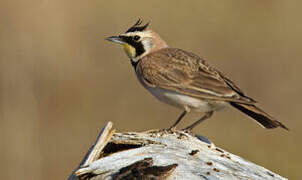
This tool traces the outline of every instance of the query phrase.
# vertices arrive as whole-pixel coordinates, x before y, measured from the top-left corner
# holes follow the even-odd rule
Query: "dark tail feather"
[[[242,104],[234,102],[230,102],[231,105],[254,119],[265,128],[270,129],[278,127],[285,128],[283,129],[289,130],[287,127],[280,122],[276,120],[272,117],[263,111],[259,108],[254,105],[248,104]]]

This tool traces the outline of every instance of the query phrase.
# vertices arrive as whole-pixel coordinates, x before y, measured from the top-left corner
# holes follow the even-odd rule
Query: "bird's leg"
[[[168,130],[172,130],[175,129],[176,126],[187,113],[189,111],[185,110],[182,112],[182,113],[174,123],[171,127],[168,128]]]
[[[197,121],[195,122],[189,126],[183,129],[183,131],[189,132],[196,126],[200,123],[209,118],[213,115],[213,111],[208,111],[210,112],[206,112],[206,114]]]

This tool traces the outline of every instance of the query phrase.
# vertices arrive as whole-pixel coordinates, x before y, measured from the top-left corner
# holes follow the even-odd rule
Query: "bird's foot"
[[[177,131],[175,127],[170,127],[168,128],[167,128],[160,130],[161,132],[172,133]]]
[[[188,134],[193,135],[195,134],[192,132],[192,128],[185,128],[180,130]]]

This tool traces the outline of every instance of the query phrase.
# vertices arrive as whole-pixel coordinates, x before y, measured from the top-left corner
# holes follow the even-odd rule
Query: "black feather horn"
[[[131,32],[133,32],[140,31],[140,32],[145,30],[148,26],[150,22],[149,22],[142,26],[139,26],[142,24],[142,20],[141,19],[137,19],[139,20],[131,27],[126,31],[126,33]]]

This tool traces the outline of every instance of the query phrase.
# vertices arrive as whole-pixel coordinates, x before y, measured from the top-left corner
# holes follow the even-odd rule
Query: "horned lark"
[[[124,33],[117,36],[108,37],[107,40],[117,43],[122,45],[131,62],[140,83],[153,95],[161,101],[184,110],[183,112],[169,129],[174,129],[184,116],[192,110],[205,113],[199,120],[183,130],[190,131],[197,125],[206,119],[211,117],[214,111],[218,111],[228,105],[230,105],[254,119],[262,126],[268,129],[279,127],[289,130],[286,126],[256,106],[256,101],[245,95],[241,89],[237,85],[215,68],[211,66],[202,58],[192,53],[179,49],[169,47],[165,41],[155,32],[147,28],[149,24],[141,25],[143,21],[139,20]]]

